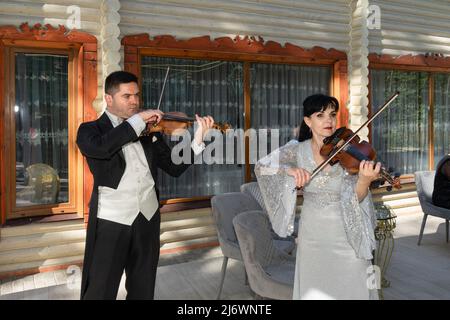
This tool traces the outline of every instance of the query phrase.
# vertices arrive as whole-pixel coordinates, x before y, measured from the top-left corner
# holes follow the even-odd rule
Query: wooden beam
[[[434,107],[435,101],[434,97],[435,87],[435,78],[433,74],[429,72],[428,77],[429,83],[428,98],[428,102],[429,106],[428,111],[428,156],[429,154],[428,163],[428,170],[434,170]]]
[[[5,137],[6,133],[5,122],[5,107],[6,103],[5,88],[5,73],[6,75],[5,61],[6,51],[1,40],[0,42],[0,225],[3,225],[6,221],[6,165],[5,160],[6,148]]]
[[[250,84],[251,80],[250,67],[250,62],[244,62],[243,80],[244,96],[244,132],[248,133],[251,127],[251,93]],[[245,151],[245,182],[251,182],[250,157],[250,136],[247,134],[244,135]]]
[[[349,118],[349,112],[347,106],[349,99],[348,91],[347,60],[340,60],[335,62],[333,66],[332,89],[332,95],[338,99],[340,107],[339,109],[337,123],[337,127],[348,126]]]

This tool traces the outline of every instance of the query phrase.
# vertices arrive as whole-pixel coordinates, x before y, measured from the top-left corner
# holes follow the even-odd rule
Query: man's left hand
[[[203,141],[205,136],[208,131],[208,130],[212,128],[214,124],[214,119],[210,116],[201,117],[195,114],[198,126],[198,127],[194,135],[194,139],[197,144],[200,145]]]

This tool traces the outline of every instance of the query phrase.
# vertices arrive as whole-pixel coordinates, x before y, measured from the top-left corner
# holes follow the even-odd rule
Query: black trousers
[[[155,280],[160,250],[160,214],[158,210],[149,222],[140,212],[131,226],[121,224],[98,218],[93,258],[88,276],[86,292],[82,299],[89,300],[111,300],[116,299],[122,275],[125,269],[126,280],[127,300],[136,299],[154,299]]]

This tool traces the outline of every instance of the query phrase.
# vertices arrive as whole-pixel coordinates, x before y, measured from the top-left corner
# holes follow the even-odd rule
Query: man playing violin
[[[153,299],[160,246],[160,224],[159,197],[156,185],[158,167],[172,176],[179,177],[192,163],[174,164],[171,159],[171,151],[163,139],[161,133],[153,133],[147,136],[140,136],[149,123],[156,124],[162,119],[163,113],[159,110],[140,110],[139,105],[139,90],[137,76],[124,71],[118,71],[110,74],[105,81],[105,98],[107,106],[106,111],[95,121],[83,123],[79,128],[77,136],[77,144],[81,152],[85,157],[95,180],[89,207],[89,217],[81,289],[81,299],[116,299],[119,286],[124,269],[126,274],[127,299]],[[203,151],[205,147],[203,140],[207,131],[215,124],[211,116],[202,117],[196,116],[198,126],[192,143],[191,158]]]

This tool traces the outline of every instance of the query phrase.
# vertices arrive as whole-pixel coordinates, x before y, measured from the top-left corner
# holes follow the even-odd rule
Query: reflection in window
[[[318,93],[329,94],[331,79],[331,72],[330,67],[324,66],[308,66],[273,64],[252,64],[251,71],[251,127],[259,130],[264,129],[268,129],[267,150],[258,149],[258,159],[278,147],[271,145],[271,134],[277,130],[279,135],[278,144],[280,146],[285,144],[292,139],[297,139],[300,125],[303,119],[303,100],[310,95]],[[253,180],[255,179],[253,165],[251,171]]]
[[[14,108],[16,133],[16,206],[26,206],[42,204],[52,204],[68,202],[68,63],[68,57],[60,55],[16,53],[15,58],[15,104]]]
[[[429,84],[427,72],[408,72],[393,70],[371,70],[371,96],[372,114],[377,111],[394,92],[400,91],[399,97],[382,113],[372,122],[372,142],[377,154],[377,158],[386,168],[390,168],[401,174],[409,174],[419,170],[428,170],[428,90]]]
[[[160,110],[165,112],[172,111],[181,111],[192,117],[196,114],[201,116],[210,115],[218,122],[228,122],[234,129],[243,127],[243,82],[242,63],[223,61],[195,60],[144,56],[141,61],[142,87],[143,108],[157,108],[167,68],[170,65],[170,71],[166,85]],[[158,185],[161,195],[161,199],[194,197],[210,195],[239,190],[240,185],[244,182],[245,167],[232,160],[233,164],[200,164],[192,165],[180,178],[173,178],[165,174],[159,174]],[[168,144],[173,147],[176,143],[167,139]],[[193,139],[193,127],[190,132]]]
[[[435,166],[442,158],[442,157],[450,152],[450,74],[435,74],[434,95],[435,93],[434,110],[433,120],[434,130],[434,148]]]

